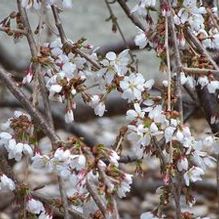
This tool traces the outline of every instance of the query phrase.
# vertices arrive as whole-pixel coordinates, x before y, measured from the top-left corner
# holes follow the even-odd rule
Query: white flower
[[[15,185],[15,184],[12,179],[8,178],[7,176],[3,174],[3,175],[0,176],[0,190],[2,189],[6,189],[12,191],[14,191],[16,186]]]
[[[154,84],[154,79],[149,79],[151,80],[146,81],[144,85],[144,86],[147,90],[151,90],[151,89]]]
[[[159,218],[155,216],[150,212],[146,212],[142,214],[141,213],[140,219],[159,219]]]
[[[158,128],[156,124],[156,123],[153,122],[150,127],[150,131],[153,133],[159,132],[158,131],[159,129]]]
[[[209,82],[209,81],[207,76],[201,76],[203,77],[199,77],[197,82],[201,85],[201,88],[203,88],[210,83]]]
[[[176,134],[176,138],[181,144],[183,142],[184,136],[182,131],[178,130],[177,130]]]
[[[126,174],[125,172],[124,177],[119,187],[118,188],[117,193],[120,198],[121,198],[125,197],[127,192],[129,192],[131,188],[130,185],[131,183],[132,185],[132,175],[130,174]]]
[[[78,164],[76,165],[76,169],[79,170],[83,169],[84,167],[85,169],[86,161],[86,157],[84,155],[80,154],[78,157]]]
[[[69,150],[65,150],[65,152],[62,148],[58,148],[55,152],[54,155],[54,159],[60,162],[63,162],[69,159],[71,154]]]
[[[143,112],[139,104],[137,103],[135,103],[134,106],[134,110],[128,110],[126,114],[127,114],[126,117],[128,120],[133,120],[137,118],[138,117],[143,119],[145,114],[145,112]]]
[[[38,219],[52,219],[53,217],[45,212],[43,212],[39,215]]]
[[[24,116],[28,118],[29,121],[31,121],[31,119],[30,115],[25,113],[21,111],[15,111],[14,113],[14,117],[17,118],[21,117],[19,116]]]
[[[162,83],[164,87],[168,87],[169,82],[167,80],[163,80]]]
[[[148,116],[149,118],[154,120],[155,123],[163,123],[165,121],[166,117],[163,113],[162,106],[160,105],[156,105],[155,107],[150,110]]]
[[[33,73],[30,69],[24,78],[23,77],[22,84],[27,84],[25,83],[29,84],[32,80],[33,76]]]
[[[95,114],[101,117],[102,117],[105,111],[105,104],[102,102],[100,102],[94,109]]]
[[[206,170],[208,166],[209,167],[214,167],[214,166],[216,159],[210,156],[208,156],[206,152],[202,151],[199,150],[199,147],[198,149],[196,145],[196,151],[195,149],[192,153],[192,158],[195,164],[204,170]]]
[[[126,73],[128,69],[127,66],[129,62],[129,57],[128,59],[129,51],[127,48],[126,50],[122,51],[117,57],[116,53],[111,51],[106,54],[106,59],[105,59],[100,63],[105,67],[102,69],[100,69],[99,74],[101,75],[105,74],[105,78],[107,83],[110,84],[114,78],[115,74],[116,74],[119,76],[124,76]]]
[[[119,165],[118,161],[120,158],[120,156],[115,152],[117,151],[111,150],[110,152],[109,159],[111,163],[118,167]]]
[[[115,52],[110,52],[112,51],[109,52],[106,54],[106,58],[110,61],[115,61],[115,60],[117,56]]]
[[[35,168],[40,169],[45,168],[47,164],[49,161],[49,157],[45,155],[42,155],[38,153],[37,152],[33,158],[32,156],[32,162],[33,160],[32,165],[32,167]]]
[[[23,152],[24,154],[29,156],[32,157],[33,155],[33,151],[30,145],[29,145],[25,143],[23,145]]]
[[[146,7],[155,7],[156,4],[156,0],[143,0],[143,2],[144,2]]]
[[[135,45],[139,47],[141,49],[145,48],[148,43],[148,38],[147,40],[146,35],[144,31],[140,30],[139,31],[137,35],[136,35],[134,39]]]
[[[151,7],[155,7],[156,4],[156,0],[139,0],[138,4],[131,10],[131,13],[136,13],[140,16],[141,16],[145,17],[147,14],[146,8]]]
[[[37,10],[40,9],[40,2],[37,0],[31,0],[33,1],[27,0],[22,0],[21,4],[22,6],[23,7],[27,9],[30,9],[32,7]]]
[[[118,56],[114,62],[114,67],[116,71],[116,73],[120,76],[126,75],[125,74],[127,71],[127,66],[129,62],[129,57],[128,59],[129,51],[127,48],[126,50],[124,50],[121,52],[120,52]]]
[[[45,211],[44,207],[42,203],[42,202],[39,201],[32,198],[29,200],[28,200],[26,208],[27,210],[28,211],[33,214],[39,214]]]
[[[50,89],[49,87],[50,94],[54,95],[56,93],[60,93],[62,89],[62,86],[58,84],[53,84],[55,85],[51,85]]]
[[[79,171],[85,168],[86,164],[86,157],[82,154],[78,155],[71,155],[71,158],[70,165],[72,169],[75,169]]]
[[[211,81],[207,86],[209,93],[215,93],[217,89],[218,91],[219,88],[219,81]]]
[[[70,123],[74,121],[74,116],[73,111],[69,109],[69,111],[68,109],[65,115],[65,121],[66,123]]]
[[[147,11],[146,11],[144,2],[139,2],[131,11],[131,13],[135,13],[139,15],[140,16],[145,17],[147,15]]]
[[[9,141],[12,137],[12,135],[10,133],[6,132],[1,132],[0,135],[0,145],[7,145]]]
[[[64,65],[62,66],[62,70],[65,72],[65,76],[70,79],[73,78],[74,75],[73,74],[76,69],[76,65],[70,62],[68,62],[64,63]]]
[[[129,130],[132,131],[127,135],[129,136],[127,136],[129,140],[134,142],[140,145],[146,146],[150,144],[151,138],[150,130],[142,124],[138,124],[140,125],[137,125],[137,127],[133,125],[128,125]]]
[[[8,144],[8,145],[5,146],[8,153],[8,157],[9,159],[13,159],[13,157],[16,161],[20,161],[22,157],[23,148],[23,144],[22,143],[18,143],[18,145],[15,140],[16,139],[11,139]]]
[[[188,170],[183,176],[185,181],[186,186],[189,186],[190,185],[190,181],[193,182],[200,181],[202,180],[201,176],[205,174],[204,173],[203,169],[194,166]]]
[[[203,141],[203,145],[207,147],[211,147],[215,142],[215,141],[214,137],[210,136],[208,136],[204,138]]]
[[[177,169],[180,171],[186,170],[187,172],[188,168],[188,164],[189,166],[187,158],[183,156],[183,157],[180,158],[177,162]]]
[[[187,81],[187,77],[186,77],[184,72],[181,72],[180,75],[181,84],[184,85]]]
[[[178,14],[174,16],[174,20],[177,25],[184,24],[187,22],[189,23],[192,30],[197,32],[201,29],[204,29],[204,19],[202,15],[206,13],[206,11],[204,7],[199,7],[199,9],[196,5],[196,0],[192,1],[190,0],[186,0],[183,2],[183,6],[185,6],[179,10]]]
[[[101,117],[102,117],[105,111],[105,105],[101,100],[100,102],[100,97],[97,95],[93,95],[91,98],[91,102],[90,100],[89,104],[93,109],[94,107],[94,110],[95,114]]]
[[[181,8],[178,13],[178,14],[174,16],[174,20],[175,24],[179,25],[181,24],[185,24],[185,22],[187,22],[189,18],[189,14],[187,10],[184,9],[186,8]]]
[[[177,128],[170,126],[166,128],[164,132],[164,135],[166,142],[167,143],[171,141],[175,130]]]
[[[120,86],[123,91],[122,96],[124,99],[128,99],[129,103],[130,102],[136,99],[139,100],[141,99],[141,95],[142,91],[144,91],[145,80],[141,73],[140,75],[140,73],[135,74],[133,73],[128,76],[125,76],[123,80],[120,82]]]

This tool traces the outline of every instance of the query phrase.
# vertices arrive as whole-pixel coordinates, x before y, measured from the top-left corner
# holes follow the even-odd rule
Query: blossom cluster
[[[27,202],[26,206],[26,210],[30,213],[34,215],[37,215],[38,217],[38,219],[50,219],[54,218],[48,213],[46,211],[42,202],[33,198],[30,198]]]
[[[30,116],[24,113],[19,111],[14,111],[14,116],[7,121],[7,122],[2,125],[2,128],[4,131],[0,133],[0,146],[4,146],[8,153],[8,159],[16,159],[14,160],[19,161],[21,160],[23,155],[26,155],[30,157],[33,155],[33,145],[29,144],[30,137],[32,130],[32,126],[30,118]]]
[[[100,182],[103,180],[101,171],[108,173],[104,176],[108,182],[106,186],[107,193],[111,194],[116,192],[120,198],[125,197],[127,192],[130,191],[130,185],[132,182],[132,175],[122,172],[119,168],[119,162],[118,164],[119,156],[115,151],[103,148],[103,146],[99,146],[98,151],[99,151],[97,157],[102,158],[97,162],[97,166],[93,169],[90,169],[88,165],[87,156],[89,157],[89,155],[83,154],[72,154],[72,150],[74,150],[74,146],[71,150],[61,148],[58,148],[53,155],[43,155],[36,153],[32,160],[32,167],[40,170],[45,169],[49,172],[55,173],[61,177],[65,182],[67,186],[67,195],[71,200],[78,199],[79,202],[75,203],[73,201],[72,206],[82,213],[87,214],[91,214],[91,212],[88,212],[87,205],[91,205],[95,206],[91,201],[89,197],[89,192],[87,188],[87,181],[89,181],[97,186],[98,191],[101,193],[101,197],[106,204],[107,202],[107,198],[104,194],[101,188],[102,186]],[[109,159],[110,164],[106,165],[106,163],[101,160]]]
[[[46,7],[47,6],[52,6],[50,5],[55,4],[64,8],[71,8],[72,6],[72,0],[45,0]],[[22,0],[22,7],[23,7],[27,9],[33,8],[37,10],[39,10],[41,7],[41,0]]]

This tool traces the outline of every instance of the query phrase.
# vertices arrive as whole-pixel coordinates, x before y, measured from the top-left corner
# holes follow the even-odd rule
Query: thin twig
[[[42,194],[38,192],[31,192],[31,194],[34,198],[38,199],[43,202],[50,206],[55,212],[61,216],[63,216],[63,215],[58,209],[54,207],[51,203],[53,203],[53,199],[51,199]],[[85,219],[87,218],[80,213],[69,207],[68,206],[68,210],[69,214],[73,216],[73,218],[78,219]]]
[[[117,20],[117,17],[115,16],[113,11],[108,1],[109,0],[105,0],[106,5],[108,10],[110,14],[110,19],[112,20],[113,24],[115,24],[118,30],[125,45],[128,50],[129,48],[129,54],[132,60],[133,63],[134,61],[134,56],[131,51],[129,47],[129,44],[128,44],[126,39],[119,24]]]
[[[101,178],[103,179],[104,183],[107,187],[107,188],[111,188],[111,183],[108,178],[105,172],[101,166],[99,165],[98,164],[98,168]],[[113,219],[118,219],[120,218],[117,207],[115,204],[115,199],[113,195],[111,195],[111,199],[113,206],[113,215],[112,213]]]
[[[69,208],[68,204],[68,200],[67,195],[65,191],[64,184],[64,182],[60,176],[58,176],[58,182],[59,188],[61,199],[63,203],[64,215],[64,219],[70,219],[69,211],[68,208]]]
[[[62,25],[61,20],[59,16],[58,10],[57,10],[56,6],[52,5],[52,10],[56,26],[58,30],[61,40],[62,44],[67,46],[74,51],[74,53],[78,54],[82,57],[84,58],[89,62],[98,70],[102,67],[94,60],[88,55],[80,50],[80,49],[74,47],[74,45],[69,41],[68,41]]]
[[[166,57],[167,63],[168,79],[168,86],[167,97],[168,95],[167,102],[167,111],[171,112],[171,84],[172,78],[170,62],[170,58],[169,43],[169,26],[168,24],[169,18],[167,15],[165,18],[165,41]],[[169,151],[170,157],[170,163],[174,162],[173,161],[173,152],[172,141],[170,141]]]
[[[40,64],[36,63],[38,64],[34,64],[34,71],[35,69],[36,73],[34,76],[36,80],[35,93],[37,89],[38,80],[40,82],[41,88],[41,93],[45,107],[46,114],[49,120],[49,128],[53,131],[51,132],[55,133],[54,127],[52,119],[51,109],[49,105],[49,102],[47,93],[43,77],[42,76],[40,71],[41,67]],[[39,45],[38,47],[34,39],[33,34],[28,18],[26,11],[21,5],[21,0],[17,0],[18,9],[22,19],[23,24],[27,29],[27,35],[26,35],[33,59],[37,57],[39,55],[40,51],[39,52],[40,47]],[[68,205],[67,196],[64,189],[64,184],[61,178],[61,177],[58,176],[58,181],[61,198],[63,202],[64,212],[64,218],[66,219],[70,219],[70,216],[68,210]],[[43,19],[41,16],[40,20],[39,31],[39,41],[40,43],[41,27]],[[43,5],[41,11],[43,14]],[[43,3],[45,3],[44,0]]]
[[[127,16],[132,22],[133,23],[143,31],[145,31],[145,28],[138,18],[134,15],[132,14],[128,6],[124,0],[117,0],[117,1]]]
[[[171,33],[173,40],[174,47],[176,62],[176,73],[177,71],[176,80],[176,95],[178,99],[178,110],[180,115],[180,119],[182,123],[183,121],[183,111],[182,98],[182,94],[181,77],[182,65],[179,48],[178,45],[176,33],[175,28],[175,26],[172,13],[171,12],[170,19],[170,27]]]
[[[190,39],[194,44],[199,51],[199,52],[204,54],[206,57],[211,63],[215,69],[215,70],[219,71],[219,68],[215,61],[214,61],[208,52],[203,46],[201,43],[194,34],[193,34],[191,29],[187,29],[187,33]]]
[[[17,34],[15,33],[26,35],[27,33],[27,31],[22,29],[18,29],[14,28],[12,29],[8,27],[1,27],[0,25],[0,31],[7,33],[8,32],[13,33]]]
[[[219,71],[217,70],[212,69],[198,68],[193,68],[183,67],[182,69],[185,73],[192,74],[198,74],[202,75],[213,74],[217,76],[219,76]]]
[[[90,183],[88,177],[86,181],[86,186],[88,191],[92,197],[94,201],[103,215],[105,219],[106,218],[107,218],[108,213],[107,212],[105,204],[103,202],[99,196],[93,185],[92,186],[91,181]]]

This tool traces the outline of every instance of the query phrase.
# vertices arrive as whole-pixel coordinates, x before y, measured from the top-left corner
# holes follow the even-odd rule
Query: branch
[[[204,69],[200,68],[193,68],[183,67],[182,70],[186,73],[191,74],[195,74],[199,75],[198,74],[202,75],[213,74],[217,76],[219,76],[219,72],[218,70],[208,69],[202,68]]]
[[[51,205],[51,204],[53,200],[54,199],[51,199],[45,196],[38,192],[31,192],[31,194],[34,198],[38,199],[43,202],[50,206],[54,210],[59,214],[63,216],[63,215],[58,209]],[[69,207],[67,209],[70,215],[71,215],[76,219],[86,219],[86,217],[85,217],[80,213]]]
[[[49,137],[52,142],[56,144],[56,143],[60,142],[60,138],[56,135],[55,131],[47,124],[42,116],[36,108],[32,106],[31,102],[28,99],[16,84],[9,76],[7,72],[0,66],[0,79],[8,88],[11,92],[21,104],[27,111],[31,116],[35,122],[37,126],[41,128],[45,135]]]
[[[187,29],[187,33],[189,38],[194,44],[200,53],[204,54],[209,61],[210,61],[213,66],[214,66],[215,70],[219,71],[219,68],[215,61],[214,61],[208,52],[203,46],[199,40],[197,38],[192,32],[191,29]]]
[[[86,181],[86,186],[88,191],[92,197],[98,207],[102,214],[103,214],[104,218],[107,218],[107,214],[108,216],[107,212],[106,207],[97,193],[97,192],[92,184],[90,183],[88,177]]]
[[[106,186],[106,187],[111,188],[111,182],[109,180],[107,175],[106,174],[104,169],[99,165],[98,164],[98,168],[100,176],[103,180],[103,181]],[[119,215],[115,199],[113,195],[111,195],[111,199],[113,206],[113,219],[118,219],[120,218]]]
[[[177,74],[176,79],[176,93],[178,105],[178,110],[180,114],[180,119],[182,123],[183,121],[183,111],[182,98],[182,94],[181,77],[182,65],[180,53],[178,45],[177,38],[176,34],[174,21],[172,13],[171,12],[170,19],[170,27],[171,33],[173,40],[174,53],[176,61],[176,70]]]
[[[117,1],[127,16],[132,22],[134,24],[136,24],[134,25],[138,27],[142,30],[145,31],[145,28],[138,18],[132,14],[128,6],[124,0],[117,0]]]
[[[58,30],[61,40],[62,44],[69,47],[72,51],[73,52],[80,55],[80,56],[84,58],[89,62],[98,70],[102,67],[94,60],[88,55],[77,48],[69,41],[68,41],[62,25],[61,20],[58,13],[56,6],[53,5],[51,6],[53,14],[55,21],[56,26]]]

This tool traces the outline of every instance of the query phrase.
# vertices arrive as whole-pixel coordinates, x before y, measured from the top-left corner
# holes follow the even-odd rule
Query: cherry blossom
[[[90,103],[89,103],[92,108],[94,108],[94,110],[95,114],[99,116],[103,116],[103,115],[105,111],[105,104],[101,101],[99,96],[97,95],[93,95],[91,98],[91,99]]]
[[[204,173],[203,169],[194,166],[192,167],[186,172],[185,173],[183,176],[185,181],[185,183],[188,187],[190,185],[190,181],[193,182],[200,181],[202,180],[201,176],[205,174]]]
[[[113,79],[115,74],[116,74],[119,76],[124,76],[126,73],[128,69],[127,70],[127,66],[129,62],[128,54],[129,50],[124,50],[117,56],[115,52],[108,52],[105,57],[107,58],[101,61],[103,62],[101,62],[104,67],[104,68],[100,71],[105,72],[105,77],[108,84],[112,82]]]
[[[127,192],[129,192],[131,188],[130,184],[132,184],[132,175],[128,174],[124,174],[123,179],[120,186],[119,187],[117,191],[118,196],[121,198],[125,197]]]
[[[39,10],[41,6],[41,4],[40,0],[22,0],[22,7],[25,7],[27,9],[33,8],[37,10]],[[47,0],[45,1],[47,5],[57,4],[58,6],[62,6],[64,8],[71,8],[72,6],[72,0]]]
[[[111,150],[110,153],[109,158],[111,163],[118,167],[119,165],[118,161],[120,158],[118,154],[113,150]]]
[[[147,11],[146,8],[153,7],[155,7],[156,3],[156,0],[139,0],[137,5],[131,10],[132,13],[136,13],[140,16],[146,17],[145,16],[147,15]]]
[[[38,200],[31,198],[31,199],[27,201],[27,203],[26,207],[27,211],[28,211],[33,214],[39,214],[45,211],[43,204]]]
[[[70,123],[74,121],[74,115],[72,110],[70,109],[68,110],[67,111],[65,115],[65,121],[66,123]]]
[[[47,214],[49,213],[43,212],[39,215],[38,219],[52,219],[53,218],[52,215]]]
[[[0,176],[0,190],[5,189],[12,191],[14,191],[16,186],[13,180],[8,177],[4,174]]]
[[[135,103],[134,106],[134,110],[128,110],[126,114],[128,115],[126,116],[128,120],[133,120],[138,118],[138,117],[143,119],[145,114],[144,110],[143,112],[139,104],[137,103]]]
[[[141,49],[145,48],[148,42],[148,40],[147,40],[145,32],[141,30],[139,30],[138,35],[136,35],[134,39],[135,45],[136,45]]]
[[[136,100],[134,99],[140,100],[142,92],[146,89],[150,90],[153,85],[154,81],[149,81],[145,82],[145,80],[141,74],[139,73],[137,74],[132,74],[128,76],[125,76],[123,80],[120,82],[120,86],[123,91],[122,96],[124,99],[128,99],[129,102]]]
[[[187,158],[183,156],[183,157],[180,158],[177,162],[177,168],[179,171],[183,171],[183,170],[187,171],[188,170],[188,166],[189,164]]]

